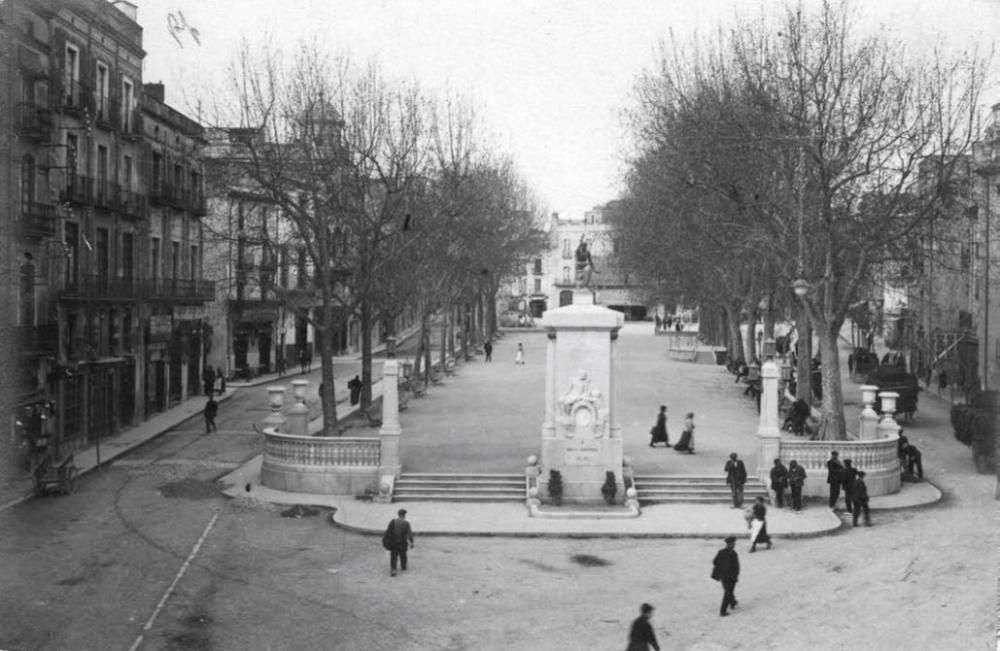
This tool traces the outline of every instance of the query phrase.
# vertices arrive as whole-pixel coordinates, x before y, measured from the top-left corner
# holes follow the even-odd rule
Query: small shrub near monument
[[[601,490],[607,504],[614,504],[617,488],[614,472],[610,471],[606,471],[606,479]]]
[[[1000,405],[1000,396],[994,391],[976,393],[966,405],[953,405],[950,415],[955,437],[960,442],[971,447],[973,458],[977,471],[981,473],[993,472],[996,468],[997,447],[996,420]]]
[[[561,472],[557,470],[550,470],[549,476],[548,489],[550,499],[553,504],[557,506],[561,505],[563,493],[563,485]]]

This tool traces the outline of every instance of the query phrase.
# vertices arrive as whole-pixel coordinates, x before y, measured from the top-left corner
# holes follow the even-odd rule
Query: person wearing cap
[[[869,498],[866,483],[864,479],[867,474],[863,471],[858,471],[855,481],[854,490],[852,497],[853,505],[853,526],[857,527],[859,517],[863,511],[865,526],[871,526],[869,504]]]
[[[397,560],[401,571],[407,571],[407,550],[414,546],[414,536],[409,522],[405,520],[407,512],[405,509],[399,509],[397,518],[390,521],[384,536],[386,545],[390,552],[390,570],[391,576],[397,576]]]
[[[743,503],[743,499],[744,485],[747,479],[747,472],[743,461],[739,459],[737,453],[734,452],[729,455],[730,457],[724,468],[726,475],[726,483],[731,489],[733,504],[735,508],[741,507]]]
[[[738,580],[740,569],[738,554],[735,550],[736,537],[730,536],[725,539],[726,546],[718,552],[713,561],[712,579],[722,582],[724,594],[720,610],[720,616],[728,616],[727,607],[735,608],[738,604],[735,595],[735,586]]]
[[[791,492],[793,508],[796,512],[802,510],[802,491],[807,475],[804,468],[798,464],[797,460],[790,460],[788,471],[788,480]]]
[[[629,644],[626,651],[648,651],[650,647],[658,651],[660,650],[653,628],[650,621],[654,607],[646,602],[641,605],[641,615],[633,621],[629,636]]]

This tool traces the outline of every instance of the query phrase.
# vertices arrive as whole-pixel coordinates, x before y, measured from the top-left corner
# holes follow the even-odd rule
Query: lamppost
[[[984,391],[989,390],[990,360],[989,356],[990,342],[990,301],[991,251],[992,247],[991,234],[991,228],[992,216],[990,204],[991,195],[993,191],[993,176],[1000,172],[1000,158],[996,149],[997,141],[992,139],[973,143],[973,159],[976,164],[976,173],[985,179],[985,213],[984,236],[985,245],[983,286],[984,290],[983,309],[983,332],[982,341],[983,369],[982,386]]]

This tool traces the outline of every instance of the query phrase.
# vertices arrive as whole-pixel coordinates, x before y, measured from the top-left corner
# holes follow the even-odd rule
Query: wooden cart
[[[78,474],[78,470],[74,461],[74,455],[70,454],[58,460],[54,459],[50,454],[45,454],[40,457],[33,471],[34,479],[34,495],[40,496],[56,490],[65,495],[75,492]]]

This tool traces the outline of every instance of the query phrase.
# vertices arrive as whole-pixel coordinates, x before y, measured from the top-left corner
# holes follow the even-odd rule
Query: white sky
[[[390,74],[416,78],[429,90],[448,88],[461,92],[482,108],[482,120],[496,133],[547,210],[578,219],[589,208],[617,197],[627,142],[620,111],[629,103],[635,76],[653,63],[658,42],[673,33],[682,40],[732,23],[737,11],[757,13],[778,3],[764,0],[365,0],[134,0],[139,6],[138,22],[144,27],[145,82],[165,82],[168,103],[194,117],[198,100],[208,101],[212,87],[225,83],[225,69],[243,37],[262,40],[269,31],[274,41],[291,50],[299,39],[317,37],[333,51],[361,60],[374,55]],[[951,47],[989,49],[1000,30],[1000,0],[877,0],[858,4],[867,24],[883,24],[918,49],[938,35]],[[180,34],[183,48],[168,31],[168,15],[178,13],[200,33],[200,46],[187,34]],[[994,83],[984,98],[985,106],[1000,101],[1000,84]]]

